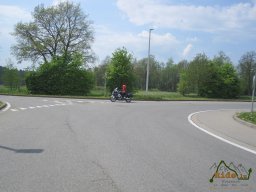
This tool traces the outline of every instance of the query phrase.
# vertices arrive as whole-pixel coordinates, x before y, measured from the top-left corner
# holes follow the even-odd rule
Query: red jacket
[[[126,91],[126,85],[124,83],[122,86],[122,92],[125,93]]]

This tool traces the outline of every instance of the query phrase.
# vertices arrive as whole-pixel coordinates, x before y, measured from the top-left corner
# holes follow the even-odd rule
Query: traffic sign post
[[[251,113],[253,113],[254,106],[254,102],[255,88],[255,74],[253,77],[253,81],[252,94],[252,100]]]

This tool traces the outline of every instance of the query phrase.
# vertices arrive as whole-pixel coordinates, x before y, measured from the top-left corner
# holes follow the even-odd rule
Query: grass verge
[[[191,94],[184,96],[177,92],[154,91],[152,91],[152,90],[147,92],[143,91],[137,91],[133,93],[134,97],[133,99],[135,100],[154,101],[248,101],[251,99],[248,97],[241,97],[237,99],[222,99],[210,98],[200,97],[195,94]],[[110,97],[110,92],[106,91],[104,87],[96,87],[86,96],[80,96],[58,95],[30,95],[26,87],[27,86],[23,86],[18,89],[14,90],[10,90],[10,89],[6,87],[1,85],[0,88],[0,94],[13,95],[20,96],[51,97],[57,97],[87,99],[85,98],[96,99],[109,99]]]
[[[27,86],[23,86],[17,89],[12,89],[12,90],[9,88],[5,86],[1,85],[0,86],[0,94],[16,95],[28,95],[28,91],[26,87]]]
[[[256,125],[256,112],[250,113],[252,112],[242,112],[238,114],[237,117],[247,122],[248,122],[252,123]]]
[[[173,92],[155,91],[151,91],[147,92],[143,91],[139,91],[134,94],[134,99],[139,100],[146,100],[151,101],[149,100],[160,101],[167,101],[184,100],[210,100],[207,98],[199,97],[195,95],[192,94],[187,96],[184,96],[177,92]]]
[[[0,102],[0,110],[5,107],[6,104],[1,101]]]

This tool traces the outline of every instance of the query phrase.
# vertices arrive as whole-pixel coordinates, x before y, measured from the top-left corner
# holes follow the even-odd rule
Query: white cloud
[[[254,27],[256,20],[256,3],[243,3],[235,4],[228,6],[224,7],[216,6],[206,6],[184,5],[167,4],[160,0],[117,0],[117,5],[120,10],[124,12],[131,22],[137,25],[156,25],[160,27],[169,28],[173,28],[185,30],[191,30],[212,32],[219,31],[244,30],[244,27]]]
[[[193,46],[190,42],[190,45],[189,43],[183,51],[183,55],[182,53],[183,57],[184,57],[188,56],[191,51],[191,50],[193,47]]]
[[[111,53],[118,48],[125,47],[129,50],[128,51],[133,53],[135,57],[139,59],[142,58],[147,57],[148,46],[149,32],[147,31],[141,31],[140,33],[122,32],[115,31],[108,28],[104,26],[95,26],[96,35],[95,38],[95,42],[93,45],[93,49],[97,54],[102,61],[106,56],[110,56]],[[179,44],[178,40],[171,33],[159,34],[152,32],[151,37],[151,53],[160,57],[167,53],[167,54],[174,50],[177,44]]]
[[[164,45],[162,44],[173,43],[177,43],[177,40],[175,36],[170,33],[166,33],[161,35],[156,33],[153,32],[155,31],[151,32],[151,36],[152,42],[153,40],[155,44]],[[149,37],[149,32],[144,30],[145,31],[143,31],[137,35],[139,36],[137,37],[140,37],[144,39],[148,39]]]
[[[66,0],[53,0],[52,6],[53,5],[55,6],[62,2],[66,2]]]
[[[197,42],[198,41],[198,37],[193,37],[191,38],[187,38],[187,41],[190,42]]]
[[[26,20],[31,18],[30,13],[25,10],[20,8],[21,7],[14,6],[4,5],[0,5],[0,14],[1,22],[6,19],[13,19],[15,20],[20,19],[18,20],[24,19]]]
[[[14,30],[14,25],[18,23],[20,21],[29,21],[27,20],[31,19],[31,14],[25,10],[20,8],[20,7],[15,6],[1,5],[0,6],[0,25],[5,27],[0,28],[1,36],[5,38],[11,34],[8,34]]]
[[[56,6],[57,5],[64,2],[77,2],[78,4],[79,0],[53,0],[52,5]]]
[[[25,22],[29,21],[31,19],[31,15],[28,11],[21,8],[17,6],[1,5],[0,6],[0,25],[2,26],[0,29],[0,40],[1,44],[0,57],[0,65],[4,65],[5,61],[10,55],[9,51],[12,44],[16,42],[14,38],[10,33],[14,31],[14,27],[19,21]]]

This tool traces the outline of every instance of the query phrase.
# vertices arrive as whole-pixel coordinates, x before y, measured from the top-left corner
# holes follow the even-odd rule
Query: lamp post
[[[150,43],[151,35],[151,31],[155,29],[149,29],[149,38],[148,53],[148,60],[147,67],[146,82],[146,92],[148,92],[148,88],[149,78],[149,70],[150,56]]]

